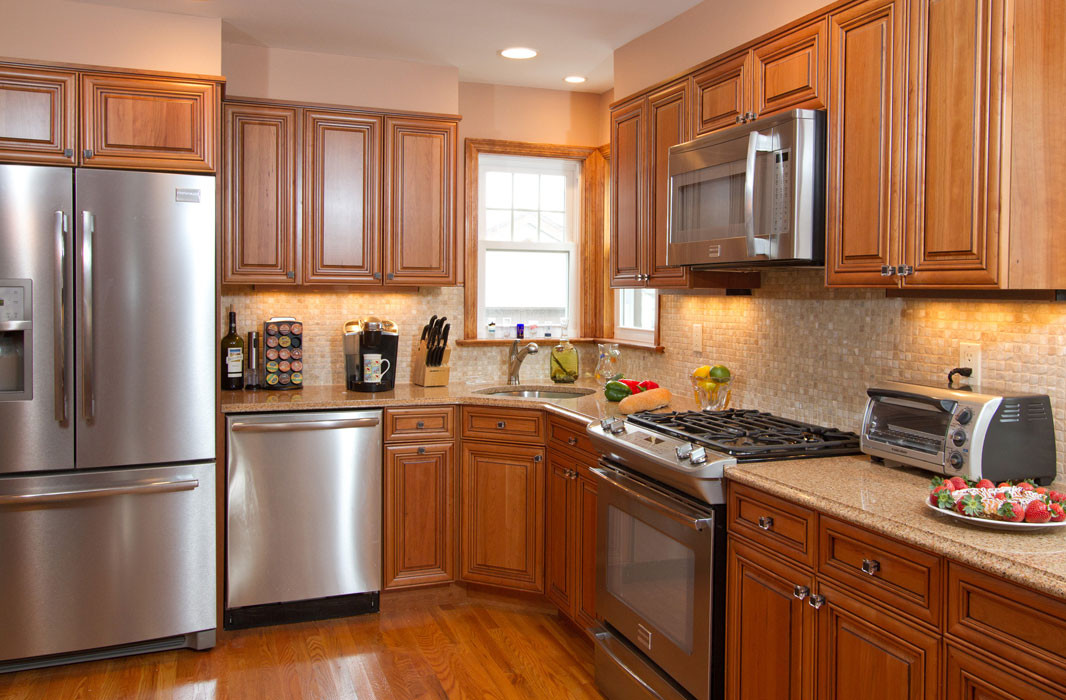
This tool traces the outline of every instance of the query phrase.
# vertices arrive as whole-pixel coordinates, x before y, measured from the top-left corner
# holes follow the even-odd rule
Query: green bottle
[[[550,356],[550,376],[553,382],[560,383],[574,383],[579,376],[578,359],[578,351],[569,341],[564,327],[560,341],[553,349]]]

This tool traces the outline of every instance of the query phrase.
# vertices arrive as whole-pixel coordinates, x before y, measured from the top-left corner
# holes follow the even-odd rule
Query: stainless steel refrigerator
[[[215,368],[215,180],[208,176],[13,165],[0,166],[0,671],[73,660],[188,646],[213,647],[216,615],[214,394]]]

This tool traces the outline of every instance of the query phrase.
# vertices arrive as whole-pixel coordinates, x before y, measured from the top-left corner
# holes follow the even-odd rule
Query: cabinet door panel
[[[546,596],[570,617],[574,614],[574,595],[575,573],[574,569],[576,532],[574,528],[575,508],[573,481],[570,476],[572,469],[572,460],[564,454],[553,451],[548,453],[545,532],[546,561],[545,570]]]
[[[648,101],[648,143],[651,150],[647,173],[649,230],[647,238],[648,286],[657,288],[687,286],[688,276],[686,268],[667,265],[669,196],[668,159],[670,147],[688,140],[689,128],[689,105],[690,83],[686,80],[678,84],[667,88],[651,96]]]
[[[224,133],[223,191],[223,283],[240,283],[295,284],[296,233],[295,214],[296,189],[295,184],[296,153],[295,132],[296,111],[292,109],[228,103],[223,109]]]
[[[1062,694],[1053,694],[1051,686],[1038,681],[1028,682],[1021,677],[1017,667],[1004,667],[990,659],[956,647],[949,644],[947,648],[947,673],[946,696],[947,700],[1046,700],[1061,699]]]
[[[635,287],[644,286],[641,279],[643,262],[641,258],[642,237],[645,227],[644,179],[645,175],[645,150],[644,101],[640,101],[612,112],[611,163],[611,229],[610,262],[612,287]]]
[[[967,0],[917,0],[911,26],[917,28],[913,42],[911,83],[919,86],[909,122],[915,126],[910,153],[914,167],[907,199],[915,209],[906,236],[905,262],[914,267],[914,274],[904,279],[905,286],[996,286],[998,282],[999,244],[1000,139],[1004,32],[1004,3]]]
[[[85,74],[81,76],[81,144],[83,165],[97,167],[214,172],[216,146],[215,127],[218,92],[216,85],[210,82]]]
[[[386,284],[409,285],[448,285],[456,283],[454,190],[456,174],[456,122],[409,118],[387,118],[385,124],[386,135],[385,178],[386,187],[384,232]]]
[[[598,620],[595,606],[596,592],[597,503],[597,483],[590,478],[582,475],[588,471],[579,464],[578,471],[580,475],[576,481],[577,485],[575,527],[574,537],[576,545],[576,585],[574,591],[575,620],[584,630],[592,627]]]
[[[462,527],[461,570],[463,580],[503,586],[540,592],[544,591],[544,450],[539,447],[509,446],[466,442],[462,448],[461,482],[462,486]]]
[[[695,108],[695,134],[700,135],[739,123],[742,115],[749,109],[750,96],[750,52],[744,52],[734,57],[726,59],[694,75]]]
[[[906,16],[894,0],[870,0],[830,16],[829,37],[828,185],[826,279],[830,286],[850,285],[896,287],[898,278],[881,276],[881,266],[896,266],[901,242],[900,198],[904,108],[903,67]]]
[[[815,611],[804,598],[796,597],[796,586],[813,591],[814,577],[795,566],[730,537],[727,576],[726,665],[726,697],[732,700],[804,700],[813,699],[813,663],[815,639]]]
[[[13,67],[0,68],[0,161],[69,165],[76,163],[75,146],[75,130],[76,118],[75,105],[76,77],[74,73]]]
[[[759,118],[776,112],[799,108],[822,109],[825,105],[826,40],[827,20],[820,21],[799,28],[759,46],[752,50],[754,110]]]
[[[451,581],[453,577],[454,545],[454,484],[453,447],[450,442],[415,446],[387,446],[385,451],[384,518],[385,588],[391,589]]]
[[[307,110],[304,114],[303,219],[304,281],[308,283],[380,285],[380,224],[379,219],[380,183],[379,170],[381,117]]]

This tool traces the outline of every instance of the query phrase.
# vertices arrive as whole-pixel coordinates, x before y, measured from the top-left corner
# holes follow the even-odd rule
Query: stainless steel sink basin
[[[475,393],[491,396],[498,396],[547,399],[571,399],[595,393],[593,389],[581,388],[574,388],[566,390],[529,388],[526,389],[516,387],[503,389],[497,388],[482,390]]]

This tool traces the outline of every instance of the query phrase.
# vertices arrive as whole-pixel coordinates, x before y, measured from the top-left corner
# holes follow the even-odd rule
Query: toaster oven
[[[1056,477],[1057,459],[1053,418],[1049,396],[1039,394],[993,394],[894,382],[887,382],[867,389],[868,397],[861,434],[861,448],[863,452],[889,464],[912,466],[948,476],[961,476],[975,480],[988,478],[996,482],[1029,478],[1046,485]]]

